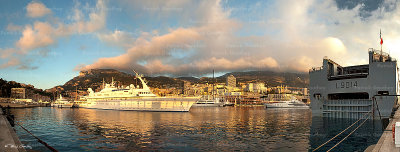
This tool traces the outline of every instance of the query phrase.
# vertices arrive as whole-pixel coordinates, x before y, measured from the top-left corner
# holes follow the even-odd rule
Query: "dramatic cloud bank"
[[[232,9],[225,9],[221,6],[222,2],[204,1],[199,4],[178,1],[169,5],[169,8],[183,8],[181,19],[194,23],[192,27],[188,27],[175,29],[164,35],[152,35],[151,38],[138,37],[135,41],[122,35],[123,31],[116,31],[100,37],[103,41],[114,44],[118,44],[125,47],[129,44],[134,46],[127,49],[126,53],[115,57],[101,58],[93,64],[77,68],[83,70],[95,68],[114,68],[127,71],[133,68],[139,69],[143,72],[151,74],[199,75],[209,73],[214,69],[218,71],[265,70],[296,71],[305,72],[312,66],[319,65],[323,56],[339,57],[348,55],[348,49],[338,34],[329,32],[340,26],[336,25],[329,25],[331,21],[319,21],[324,15],[335,14],[344,14],[337,16],[333,16],[332,20],[340,20],[344,18],[345,23],[351,20],[363,22],[357,14],[359,11],[355,8],[351,10],[338,10],[334,2],[324,3],[319,3],[312,1],[293,1],[279,1],[275,3],[271,12],[265,12],[276,16],[265,15],[267,18],[258,18],[259,22],[253,23],[266,29],[259,33],[268,33],[260,36],[242,36],[238,33],[245,28],[251,28],[255,26],[230,17]],[[149,4],[145,3],[140,5],[146,8],[160,8],[159,4]],[[157,13],[161,9],[148,9]],[[322,16],[315,15],[321,12]],[[198,7],[192,8],[193,4]],[[367,49],[354,51],[365,51]],[[130,40],[125,42],[122,40]]]
[[[1,59],[7,60],[0,67],[5,68],[18,66],[23,70],[27,63],[20,61],[18,57],[58,43],[59,38],[88,32],[101,42],[123,50],[121,54],[114,56],[101,57],[83,65],[77,65],[75,70],[86,70],[96,68],[112,68],[125,71],[135,69],[143,73],[152,74],[165,74],[181,76],[188,75],[201,75],[209,73],[214,69],[219,72],[254,70],[267,70],[305,72],[313,66],[321,66],[322,57],[326,56],[345,66],[367,63],[367,48],[379,48],[379,30],[382,29],[384,44],[383,49],[391,53],[395,57],[399,58],[400,30],[400,3],[388,0],[374,4],[365,4],[361,2],[324,1],[308,0],[300,1],[296,0],[260,1],[244,6],[231,6],[224,1],[186,1],[182,0],[162,1],[117,1],[125,10],[113,14],[123,14],[123,16],[108,16],[113,19],[118,17],[135,22],[142,22],[133,19],[138,16],[147,16],[152,20],[166,21],[165,25],[155,26],[147,25],[146,20],[143,24],[131,25],[139,27],[125,28],[118,30],[107,29],[107,13],[106,5],[103,1],[99,0],[94,8],[84,13],[80,3],[75,1],[75,6],[68,15],[69,22],[62,22],[59,18],[51,17],[54,12],[39,2],[28,3],[26,15],[35,20],[32,24],[20,25],[8,24],[7,31],[21,31],[21,36],[15,43],[15,48],[0,48]],[[144,32],[140,26],[148,26],[154,28]],[[129,33],[138,33],[127,29],[139,29],[140,33],[136,35]],[[172,24],[168,31],[162,30],[163,26],[169,26]]]

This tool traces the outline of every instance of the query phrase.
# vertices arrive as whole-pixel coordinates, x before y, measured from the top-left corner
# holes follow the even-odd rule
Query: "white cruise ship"
[[[296,99],[293,95],[289,94],[269,94],[267,98],[268,102],[265,103],[266,108],[309,108],[309,106],[303,102]]]
[[[388,54],[383,52],[372,49],[369,49],[369,64],[344,67],[325,57],[323,61],[322,67],[316,68],[312,68],[309,72],[310,80],[310,84],[309,88],[310,92],[311,106],[313,116],[317,116],[341,118],[360,118],[366,113],[370,112],[375,116],[373,117],[389,118],[394,108],[398,103],[397,95],[399,95],[399,69],[397,66],[397,61]]]
[[[88,90],[88,96],[83,97],[86,101],[79,104],[79,108],[103,109],[112,110],[123,110],[146,111],[155,111],[178,112],[187,112],[191,107],[199,98],[197,97],[158,97],[154,94],[151,91],[144,80],[142,75],[140,75],[135,72],[137,78],[141,81],[143,88],[136,87],[132,84],[125,88],[121,88],[115,87],[114,82],[110,84],[103,84],[103,89],[98,92],[94,92],[90,87]]]

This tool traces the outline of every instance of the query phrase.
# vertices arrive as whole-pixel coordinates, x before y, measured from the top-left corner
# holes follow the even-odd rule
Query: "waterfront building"
[[[188,95],[191,94],[191,90],[190,92],[191,88],[191,83],[189,81],[185,81],[184,79],[183,84],[182,90],[183,89],[182,91],[184,95]]]
[[[312,112],[313,116],[317,116],[343,118],[360,118],[366,113],[372,112],[375,117],[389,118],[394,108],[398,103],[398,99],[396,95],[399,95],[399,79],[397,61],[388,54],[383,52],[372,49],[369,49],[369,64],[344,67],[325,57],[323,60],[323,67],[313,68],[309,71],[310,81],[309,91],[310,95]]]
[[[229,75],[226,79],[226,86],[231,87],[236,87],[236,79],[233,75]]]
[[[246,86],[244,90],[247,92],[254,92],[254,84],[253,83],[250,83],[246,84]]]
[[[254,92],[261,93],[262,93],[266,92],[267,88],[266,90],[265,83],[261,82],[257,82],[259,83],[255,83],[254,88],[253,87]]]
[[[11,88],[11,98],[24,99],[26,98],[25,88]]]

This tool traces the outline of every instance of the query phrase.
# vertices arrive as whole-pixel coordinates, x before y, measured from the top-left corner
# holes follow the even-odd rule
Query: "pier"
[[[0,112],[0,151],[5,152],[25,152],[25,150],[14,130],[11,126],[5,115],[3,115],[3,111],[1,109]]]
[[[392,119],[390,120],[389,124],[384,131],[381,137],[376,145],[373,145],[369,147],[364,151],[368,152],[398,152],[400,151],[400,147],[395,147],[395,145],[392,133],[392,127],[396,122],[400,122],[400,111],[398,110],[397,110],[394,115]]]
[[[27,108],[42,107],[46,107],[50,105],[46,104],[28,104],[14,103],[0,102],[0,106],[4,107],[17,108]]]

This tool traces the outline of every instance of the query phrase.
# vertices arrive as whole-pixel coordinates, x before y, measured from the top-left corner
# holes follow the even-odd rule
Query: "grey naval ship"
[[[397,61],[388,54],[387,53],[370,48],[368,51],[369,55],[369,64],[343,67],[324,56],[322,67],[314,68],[310,69],[309,73],[310,79],[310,87],[309,85],[311,103],[312,115],[315,116],[341,118],[360,118],[367,113],[372,113],[375,118],[389,118],[394,108],[398,105],[399,85],[399,76],[398,72]]]
[[[79,106],[81,108],[100,109],[111,110],[127,110],[140,111],[181,112],[188,112],[193,104],[200,98],[198,97],[159,97],[152,93],[150,89],[147,85],[142,75],[138,75],[135,71],[137,79],[139,79],[142,84],[142,89],[132,84],[124,88],[119,88],[115,86],[114,81],[111,82],[111,84],[103,84],[103,88],[100,92],[95,92],[90,88],[88,88],[88,95],[83,97],[85,101],[80,103]]]

